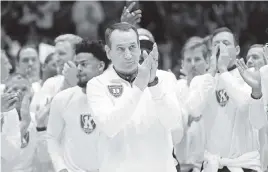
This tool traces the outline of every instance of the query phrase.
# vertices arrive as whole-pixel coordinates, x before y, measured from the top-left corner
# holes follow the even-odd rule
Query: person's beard
[[[90,80],[85,81],[78,78],[77,86],[78,86],[82,88],[86,88],[87,84],[87,82]]]
[[[87,82],[89,81],[81,81],[79,80],[77,84],[78,86],[82,88],[86,88]]]

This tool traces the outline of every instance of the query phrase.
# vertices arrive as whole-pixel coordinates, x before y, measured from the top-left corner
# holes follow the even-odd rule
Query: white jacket
[[[268,123],[264,110],[263,98],[256,100],[251,98],[251,89],[242,79],[237,69],[228,72],[224,72],[223,74],[217,74],[214,78],[209,74],[195,77],[192,81],[190,85],[191,92],[189,97],[196,96],[197,92],[199,95],[193,101],[187,103],[190,114],[193,114],[197,116],[202,112],[205,124],[206,132],[206,149],[209,154],[222,157],[224,158],[235,159],[250,152],[254,152],[259,150],[258,130]],[[256,161],[260,162],[260,158]],[[257,166],[260,164],[254,164]]]
[[[87,95],[90,106],[90,110],[97,125],[105,137],[100,146],[103,151],[103,157],[100,172],[146,172],[150,171],[159,172],[175,172],[176,170],[172,154],[173,145],[171,135],[171,130],[180,126],[182,131],[182,111],[176,99],[174,88],[176,80],[173,74],[158,70],[157,75],[160,81],[156,86],[147,88],[142,92],[139,88],[133,85],[119,77],[111,66],[101,75],[90,80],[87,85]]]

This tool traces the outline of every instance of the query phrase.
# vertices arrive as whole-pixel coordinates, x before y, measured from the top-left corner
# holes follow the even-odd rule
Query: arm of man
[[[17,111],[14,109],[12,110],[4,113],[3,119],[4,117],[3,128],[1,134],[1,157],[7,161],[12,161],[15,157],[19,155],[21,143],[20,130],[19,125],[20,127],[20,120],[19,122]]]
[[[62,132],[64,129],[64,124],[65,126],[64,120],[62,117],[62,111],[64,108],[62,104],[62,101],[64,101],[61,96],[63,94],[57,94],[52,101],[51,104],[47,129],[47,136],[48,152],[52,160],[53,165],[55,169],[57,172],[63,169],[67,169],[63,159],[62,158],[61,153],[60,140]]]
[[[186,101],[185,107],[187,111],[187,113],[194,117],[199,117],[209,102],[209,100],[215,89],[215,82],[214,77],[210,74],[205,74],[203,75],[194,77],[190,84],[189,95]]]
[[[249,118],[252,124],[256,129],[260,129],[266,125],[267,125],[268,121],[268,113],[265,107],[267,106],[268,102],[268,74],[268,64],[260,69],[260,73],[262,86],[262,93],[263,95],[261,99],[254,99],[252,98],[249,104]]]
[[[158,117],[163,126],[169,130],[173,130],[176,129],[176,131],[180,130],[182,134],[183,133],[184,125],[184,121],[182,116],[186,114],[183,110],[181,105],[180,105],[176,95],[175,87],[176,85],[176,80],[175,76],[171,73],[166,73],[165,75],[160,77],[158,82],[155,86],[150,86],[149,88],[152,98],[154,105],[154,112]]]
[[[142,91],[138,87],[134,85],[130,92],[124,92],[120,98],[121,100],[115,104],[112,102],[106,93],[105,88],[96,78],[94,78],[88,82],[87,87],[87,96],[90,109],[89,109],[92,114],[95,121],[99,128],[106,134],[110,137],[114,136],[121,131],[130,120],[136,108],[142,94]]]
[[[259,130],[267,124],[267,116],[265,111],[265,107],[263,98],[259,99],[253,99],[253,98],[249,101],[248,105],[249,111],[249,118],[251,123],[253,127]]]

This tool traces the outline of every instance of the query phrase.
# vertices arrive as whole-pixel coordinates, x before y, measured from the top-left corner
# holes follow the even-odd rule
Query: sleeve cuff
[[[133,91],[131,97],[130,95],[130,99],[133,104],[137,104],[138,103],[143,92],[136,86],[134,84],[133,89]]]
[[[47,130],[47,127],[36,127],[37,132],[42,132]]]
[[[164,94],[163,87],[162,89],[161,84],[159,80],[158,83],[156,85],[148,87],[148,88],[150,91],[152,98],[152,99],[157,100],[159,100],[163,98]]]

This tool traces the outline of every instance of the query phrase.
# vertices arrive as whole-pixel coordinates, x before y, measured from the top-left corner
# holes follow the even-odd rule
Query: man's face
[[[234,37],[232,33],[228,32],[221,32],[219,33],[213,37],[212,42],[212,46],[215,47],[215,46],[220,44],[221,43],[225,44],[229,55],[232,60],[230,62],[228,67],[230,67],[235,64],[236,57],[239,53],[239,46],[236,46],[235,43]]]
[[[38,72],[38,66],[39,68],[38,62],[39,62],[38,58],[38,54],[36,50],[33,48],[25,48],[24,50],[23,48],[19,55],[20,57],[19,59],[18,70],[20,73],[25,74],[28,76],[32,76]]]
[[[78,79],[78,86],[85,88],[87,84],[87,82],[93,78],[93,77],[97,76],[103,72],[103,67],[101,66],[101,62],[96,58],[95,58],[93,54],[89,53],[81,53],[77,54],[74,61],[77,67],[78,71],[77,77]]]
[[[262,47],[256,47],[249,49],[249,51],[248,51],[246,59],[247,59],[247,65],[249,68],[253,67],[257,70],[259,70],[263,65],[264,67],[265,63],[263,49]]]
[[[198,47],[192,50],[186,50],[184,53],[183,67],[184,69],[187,73],[186,75],[193,77],[199,75],[201,75],[205,73],[208,66],[208,64],[206,61],[202,51],[202,47]]]
[[[1,52],[1,81],[5,80],[9,75],[9,73],[12,68],[12,67],[5,53],[3,52]]]
[[[59,67],[59,71],[57,72],[61,73],[63,69],[65,63],[71,60],[73,60],[74,54],[75,54],[74,50],[72,46],[69,42],[65,41],[59,41],[61,42],[57,42],[55,46],[55,55],[57,59],[58,57]]]
[[[8,80],[10,81],[6,83],[6,90],[10,90],[11,92],[9,93],[17,93],[19,96],[19,101],[17,103],[18,106],[21,102],[26,92],[30,91],[31,87],[31,86],[30,82],[26,79],[23,78],[19,76],[15,76],[10,80]]]
[[[110,37],[111,47],[107,49],[106,50],[107,54],[115,68],[117,70],[120,72],[127,73],[131,73],[135,70],[137,69],[139,60],[141,54],[140,50],[140,46],[138,42],[137,41],[137,35],[134,30],[130,29],[132,30],[127,31],[123,31],[115,30],[112,33]]]
[[[59,61],[58,63],[58,59],[54,54],[50,61],[46,64],[44,64],[43,70],[43,74],[45,74],[50,77],[52,77],[56,75],[57,75],[58,65]]]

